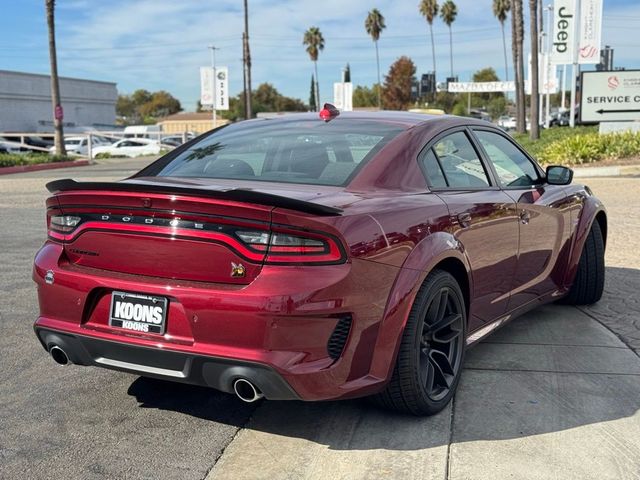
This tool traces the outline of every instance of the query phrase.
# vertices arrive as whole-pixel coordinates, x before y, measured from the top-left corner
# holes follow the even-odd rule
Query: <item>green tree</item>
[[[311,27],[304,33],[303,40],[303,45],[307,46],[306,51],[314,64],[315,80],[315,90],[316,108],[320,105],[319,86],[319,80],[317,68],[317,61],[320,53],[324,48],[325,44],[324,39],[320,30],[318,27]]]
[[[431,44],[433,67],[433,71],[435,77],[436,75],[436,64],[435,45],[433,33],[433,21],[436,17],[439,10],[439,6],[436,0],[421,0],[419,7],[420,13],[424,16],[426,20],[429,25]]]
[[[116,106],[116,115],[125,119],[129,119],[135,116],[137,107],[130,96],[126,95],[119,94],[117,99]]]
[[[472,82],[495,82],[500,80],[494,68],[492,67],[487,67],[475,72],[472,77]],[[476,93],[472,94],[472,105],[485,107],[492,99],[498,96],[503,96],[503,92],[495,92],[493,93]]]
[[[365,28],[367,32],[372,38],[374,42],[376,54],[377,76],[377,83],[380,84],[380,67],[378,46],[378,42],[381,33],[386,27],[384,18],[378,9],[374,8],[368,14],[365,20]],[[378,98],[378,108],[382,108],[381,95]]]
[[[507,82],[509,79],[506,41],[504,24],[507,18],[508,13],[511,7],[511,0],[493,0],[493,7],[492,7],[494,16],[497,18],[501,25],[503,45],[504,58],[505,66],[505,78]]]
[[[364,108],[377,106],[377,100],[379,93],[380,86],[378,84],[374,84],[372,88],[365,86],[358,86],[354,89],[353,94],[352,102],[354,107]]]
[[[315,92],[315,82],[313,73],[311,77],[310,94],[309,103],[310,111],[318,111],[317,106]]]
[[[457,8],[455,4],[452,0],[446,0],[443,4],[440,11],[440,15],[442,19],[449,29],[450,45],[450,63],[451,77],[454,77],[453,60],[452,33],[451,25],[455,20],[457,16]]]
[[[51,79],[51,91],[54,119],[54,139],[56,154],[60,156],[66,155],[62,118],[58,117],[57,110],[62,109],[61,104],[57,63],[57,57],[55,37],[55,0],[45,0],[45,4],[48,34],[48,45],[50,61]]]
[[[351,72],[349,63],[347,63],[345,69],[345,82],[349,83],[350,81],[351,83]]]
[[[406,56],[402,56],[391,65],[388,75],[385,78],[385,82],[382,94],[385,107],[391,110],[405,110],[411,103],[411,89],[416,81],[415,77],[416,67],[412,60]]]
[[[504,115],[507,110],[507,101],[503,94],[502,96],[497,96],[491,99],[487,105],[486,109],[492,119],[496,120],[502,115]]]
[[[298,99],[287,97],[280,94],[275,87],[267,83],[262,83],[257,89],[252,92],[252,97],[251,104],[253,117],[260,112],[289,112],[298,111],[302,112],[308,110],[308,106]],[[230,98],[230,108],[226,111],[222,111],[222,117],[233,121],[245,118],[244,93],[239,94]]]
[[[152,100],[152,93],[145,89],[138,89],[131,94],[131,98],[134,103],[138,107]]]
[[[166,91],[158,91],[151,94],[151,95],[149,100],[138,107],[138,111],[142,117],[147,117],[158,118],[167,116],[178,112],[182,109],[179,101]]]

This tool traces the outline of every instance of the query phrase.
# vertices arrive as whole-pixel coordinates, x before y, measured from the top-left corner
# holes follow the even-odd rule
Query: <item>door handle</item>
[[[520,222],[523,224],[528,224],[530,220],[530,213],[526,210],[522,210],[519,215],[520,219]]]
[[[469,227],[471,223],[471,216],[468,212],[464,212],[457,215],[457,217],[458,221],[463,228]]]

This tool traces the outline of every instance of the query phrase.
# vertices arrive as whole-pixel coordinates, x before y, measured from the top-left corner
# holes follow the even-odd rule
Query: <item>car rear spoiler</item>
[[[47,183],[46,187],[50,193],[55,193],[69,191],[121,191],[143,193],[141,192],[194,196],[258,204],[284,208],[311,214],[329,216],[342,214],[342,209],[306,201],[247,189],[237,188],[226,190],[212,190],[204,188],[194,188],[162,184],[153,184],[126,182],[78,182],[72,179],[62,179]]]

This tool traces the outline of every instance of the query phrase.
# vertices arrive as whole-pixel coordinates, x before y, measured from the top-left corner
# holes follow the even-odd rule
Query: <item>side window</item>
[[[482,145],[494,167],[500,181],[503,186],[530,186],[539,183],[540,179],[538,172],[533,164],[519,148],[506,138],[499,134],[487,131],[478,130],[474,132]]]
[[[490,184],[487,174],[479,158],[477,153],[466,134],[463,132],[456,132],[441,139],[434,145],[433,149],[441,167],[448,187],[453,188],[477,188],[488,187]]]
[[[439,188],[447,187],[447,183],[437,157],[431,148],[419,159],[423,167],[426,174],[429,186]]]

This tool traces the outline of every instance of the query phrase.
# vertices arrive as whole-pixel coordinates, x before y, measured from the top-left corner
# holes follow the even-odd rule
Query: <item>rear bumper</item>
[[[61,348],[67,355],[71,363],[78,365],[102,367],[156,378],[209,387],[228,393],[234,393],[233,382],[240,378],[247,379],[259,388],[267,399],[276,400],[299,400],[298,396],[287,382],[271,368],[257,363],[144,347],[40,328],[36,325],[34,329],[38,338],[47,351],[55,345]]]
[[[48,241],[35,257],[33,277],[37,285],[40,313],[34,327],[46,349],[52,337],[59,343],[69,343],[68,355],[73,363],[110,368],[177,381],[209,386],[224,391],[232,391],[230,378],[240,371],[271,399],[332,400],[370,395],[383,388],[393,365],[399,330],[394,327],[385,334],[380,334],[385,322],[385,305],[397,268],[357,259],[347,264],[312,267],[267,266],[251,284],[244,286],[182,281],[119,273],[78,266],[69,262],[60,245]],[[110,296],[115,290],[168,297],[169,301],[167,327],[164,335],[139,334],[108,326]],[[343,331],[342,340],[336,344],[334,334]],[[350,319],[350,326],[346,331],[340,322]],[[405,317],[403,311],[395,308],[393,315]]]

